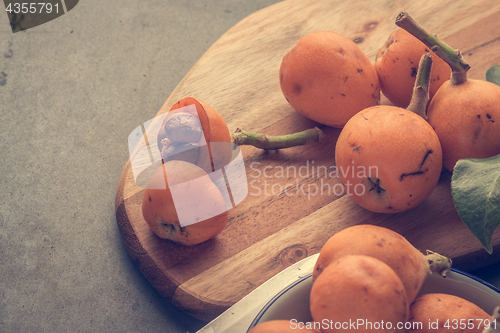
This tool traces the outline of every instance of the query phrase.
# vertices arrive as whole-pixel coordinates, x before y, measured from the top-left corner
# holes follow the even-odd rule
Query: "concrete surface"
[[[68,13],[50,22],[22,32],[13,33],[2,4],[0,16],[0,285],[0,332],[194,332],[205,324],[182,313],[159,295],[137,269],[126,251],[117,228],[114,212],[115,193],[121,172],[128,158],[127,137],[132,130],[153,116],[191,67],[216,40],[237,22],[254,12],[279,0],[144,0],[82,1]]]
[[[205,324],[182,313],[157,293],[134,265],[123,244],[116,225],[114,206],[115,193],[121,172],[128,158],[127,137],[134,128],[154,116],[171,92],[201,55],[226,31],[244,17],[279,0],[145,0],[82,1],[72,10],[53,21],[23,32],[12,33],[7,16],[0,13],[0,274],[0,332],[194,332]],[[499,286],[499,269],[487,268],[477,273]]]

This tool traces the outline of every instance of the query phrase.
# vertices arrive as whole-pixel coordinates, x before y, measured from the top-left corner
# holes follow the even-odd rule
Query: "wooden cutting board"
[[[338,179],[325,171],[334,165],[334,145],[341,130],[322,126],[326,136],[319,144],[276,151],[262,151],[252,147],[242,147],[250,192],[242,203],[228,212],[229,220],[227,227],[217,238],[192,247],[181,246],[154,236],[142,217],[141,204],[143,189],[135,184],[129,159],[122,173],[116,195],[116,218],[124,243],[137,266],[154,287],[165,297],[194,317],[208,322],[268,279],[295,262],[318,252],[329,237],[342,229],[355,224],[369,223],[387,227],[399,232],[422,251],[430,249],[453,258],[456,267],[466,270],[478,268],[500,261],[500,231],[495,234],[493,255],[489,255],[469,231],[456,213],[450,193],[450,173],[444,172],[436,189],[422,205],[408,212],[390,215],[372,213],[361,208],[348,197],[335,190]],[[352,38],[372,60],[391,32],[396,29],[394,21],[401,9],[407,11],[420,23],[455,48],[459,48],[472,66],[469,77],[482,79],[485,69],[494,64],[500,64],[500,2],[460,0],[437,1],[423,0],[413,2],[389,0],[352,1],[318,0],[314,1],[288,0],[259,11],[241,21],[220,38],[198,61],[169,97],[157,115],[164,114],[179,100],[185,97],[194,97],[211,105],[223,116],[232,132],[238,128],[273,135],[286,134],[310,128],[317,124],[301,116],[288,105],[280,90],[278,72],[282,58],[301,36],[317,30],[331,30]],[[382,103],[390,103],[383,97]]]

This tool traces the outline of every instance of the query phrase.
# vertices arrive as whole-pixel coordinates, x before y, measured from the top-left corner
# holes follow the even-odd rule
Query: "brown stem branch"
[[[417,38],[426,45],[437,55],[447,63],[452,68],[452,77],[451,79],[453,84],[459,84],[464,83],[467,79],[467,72],[470,68],[470,65],[463,58],[459,50],[455,50],[443,42],[435,35],[428,32],[415,21],[408,13],[403,11],[396,17],[396,25],[405,30]]]
[[[280,149],[293,147],[318,142],[324,137],[324,133],[319,128],[315,127],[304,131],[292,134],[279,136],[268,136],[263,134],[244,131],[240,129],[237,129],[232,138],[233,143],[240,146],[243,145],[251,145],[257,148],[268,150]]]
[[[407,110],[414,112],[422,117],[427,120],[426,111],[427,106],[429,99],[429,91],[430,77],[432,65],[433,60],[431,54],[426,54],[421,57],[419,64],[418,70],[411,100]]]
[[[494,310],[492,316],[489,327],[485,328],[482,332],[483,333],[500,333],[500,324],[499,326],[500,320],[500,306],[496,306]]]
[[[426,259],[428,260],[429,266],[430,271],[439,273],[441,276],[446,277],[446,275],[451,269],[452,264],[452,260],[446,257],[432,251],[428,250],[427,252]]]

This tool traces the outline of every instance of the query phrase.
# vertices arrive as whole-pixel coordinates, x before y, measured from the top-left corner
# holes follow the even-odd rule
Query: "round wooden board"
[[[412,211],[392,215],[371,213],[357,206],[351,199],[335,190],[339,180],[328,171],[334,164],[334,146],[340,130],[322,126],[326,136],[319,144],[278,151],[261,151],[251,147],[242,147],[250,192],[243,202],[229,211],[228,226],[217,238],[192,247],[181,246],[155,236],[144,221],[141,208],[143,189],[136,185],[129,160],[123,169],[116,195],[116,216],[119,229],[127,249],[137,266],[154,287],[165,297],[194,317],[208,322],[268,279],[295,262],[318,252],[329,237],[340,230],[354,224],[369,223],[384,226],[399,232],[422,251],[429,249],[451,257],[456,267],[467,270],[481,267],[500,261],[500,232],[495,234],[493,255],[488,255],[457,215],[450,195],[450,173],[443,173],[439,184],[429,199]],[[496,1],[449,0],[440,2],[423,0],[413,2],[388,0],[350,1],[319,0],[315,1],[287,0],[250,15],[224,34],[201,58],[180,83],[156,115],[164,114],[179,100],[185,97],[195,97],[213,106],[225,119],[231,131],[241,128],[273,135],[291,133],[318,125],[295,112],[286,102],[279,87],[278,71],[283,55],[306,33],[321,30],[335,31],[357,41],[361,49],[373,60],[377,51],[396,27],[393,20],[401,10],[408,11],[418,22],[454,47],[461,49],[472,66],[469,77],[481,79],[487,67],[500,63],[500,3]]]

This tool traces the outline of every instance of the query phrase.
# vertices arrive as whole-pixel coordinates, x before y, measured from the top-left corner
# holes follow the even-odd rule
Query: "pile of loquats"
[[[467,79],[467,72],[470,67],[459,52],[453,49],[425,30],[404,11],[395,20],[400,29],[392,32],[385,45],[378,51],[374,66],[354,42],[336,33],[328,31],[315,32],[302,37],[298,42],[284,57],[280,71],[280,80],[283,93],[292,107],[305,116],[322,124],[342,128],[335,149],[336,166],[341,170],[366,170],[362,173],[340,172],[339,177],[344,185],[360,190],[347,193],[361,206],[372,211],[382,213],[393,213],[405,211],[418,205],[427,199],[437,184],[443,167],[452,172],[457,160],[465,158],[486,158],[500,154],[500,87],[487,81]],[[417,78],[423,55],[428,55],[432,62],[426,59],[426,65],[433,69]],[[379,105],[381,91],[394,105]]]
[[[285,333],[298,331],[312,333],[326,333],[339,331],[376,332],[413,332],[456,333],[460,332],[481,333],[491,321],[491,316],[476,305],[462,298],[448,294],[436,293],[418,294],[428,275],[435,271],[445,277],[451,266],[451,260],[438,254],[428,251],[427,256],[421,253],[399,234],[386,228],[372,225],[357,225],[342,230],[334,235],[324,244],[314,267],[312,279],[313,283],[310,295],[310,311],[313,321],[301,324],[300,328],[286,320],[272,320],[260,323],[251,329],[248,333]],[[452,322],[467,322],[466,327],[453,327]],[[429,323],[441,323],[436,327],[430,327]]]

